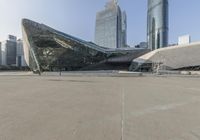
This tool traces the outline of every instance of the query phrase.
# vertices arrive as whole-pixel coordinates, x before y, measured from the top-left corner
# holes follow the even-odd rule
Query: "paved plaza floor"
[[[123,140],[200,140],[200,78],[194,77],[156,77],[152,76],[132,77],[112,77],[78,76],[74,77],[70,76],[53,76],[9,75],[0,76],[0,140],[121,140],[121,136]]]

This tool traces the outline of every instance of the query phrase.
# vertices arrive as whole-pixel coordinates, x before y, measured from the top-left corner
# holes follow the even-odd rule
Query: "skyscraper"
[[[27,66],[26,61],[25,63],[24,53],[23,46],[23,42],[20,38],[19,40],[18,38],[17,43],[16,58],[16,66],[20,67],[24,67]]]
[[[126,47],[127,45],[127,16],[125,11],[123,11],[122,14],[122,43],[123,47]]]
[[[104,10],[97,13],[96,18],[95,37],[95,43],[101,46],[109,48],[121,48],[126,46],[127,45],[123,43],[126,43],[126,16],[125,12],[122,14],[122,13],[117,1],[115,0],[109,0],[105,6],[105,8]]]
[[[17,42],[17,38],[15,36],[9,35],[7,40],[2,42],[2,49],[1,47],[2,53],[2,65],[16,66],[16,54]]]
[[[149,49],[153,50],[161,48],[168,46],[168,0],[148,0],[148,8],[147,25],[147,40]]]

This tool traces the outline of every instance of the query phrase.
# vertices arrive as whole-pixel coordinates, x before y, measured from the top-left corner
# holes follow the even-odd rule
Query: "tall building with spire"
[[[126,46],[126,15],[124,11],[123,14],[118,4],[117,0],[110,0],[106,3],[105,8],[105,9],[97,13],[96,18],[95,37],[95,43],[101,46],[109,48],[121,48]]]
[[[168,46],[168,0],[148,0],[148,8],[147,25],[147,40],[149,49],[153,50],[161,48]]]

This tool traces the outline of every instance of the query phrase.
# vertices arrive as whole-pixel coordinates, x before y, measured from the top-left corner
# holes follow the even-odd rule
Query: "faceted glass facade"
[[[168,0],[148,0],[148,16],[147,31],[147,35],[148,45],[149,49],[153,50],[161,48],[168,46]]]
[[[120,61],[124,63],[128,62],[131,63],[129,58],[135,57],[130,54],[137,53],[137,51],[132,52],[127,50],[117,50],[101,47],[91,42],[87,42],[83,40],[76,38],[53,29],[43,24],[40,24],[23,18],[22,25],[23,35],[24,47],[24,51],[25,59],[29,67],[34,71],[56,71],[61,69],[64,70],[78,70],[87,69],[87,67],[95,66],[99,64],[107,63],[107,62],[111,63],[114,59],[118,58],[117,65]],[[128,56],[125,62],[124,58],[119,58],[123,56]],[[105,67],[101,67],[102,71]],[[143,50],[139,50],[140,53]]]

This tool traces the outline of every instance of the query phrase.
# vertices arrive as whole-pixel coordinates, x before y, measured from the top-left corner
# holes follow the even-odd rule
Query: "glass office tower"
[[[126,14],[124,11],[123,14],[116,0],[109,0],[106,5],[104,10],[101,11],[97,13],[96,17],[95,36],[95,42],[97,45],[109,48],[121,48],[126,46]]]
[[[2,52],[2,65],[15,66],[16,66],[16,56],[17,42],[17,38],[15,36],[9,35],[7,40],[2,42],[1,50]]]
[[[122,14],[122,43],[123,47],[127,47],[127,16],[125,11],[123,11]]]
[[[148,8],[147,25],[147,40],[149,49],[153,50],[161,48],[168,46],[168,0],[148,0]]]

